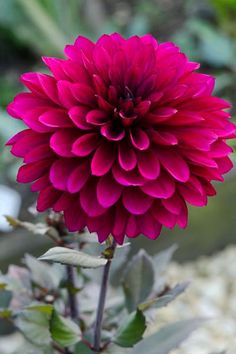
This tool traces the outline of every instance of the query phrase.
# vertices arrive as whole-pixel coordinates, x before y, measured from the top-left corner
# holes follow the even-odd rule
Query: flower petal
[[[97,198],[99,203],[105,208],[107,208],[113,205],[117,202],[121,195],[123,188],[121,185],[116,182],[111,174],[109,174],[102,176],[99,180],[97,186]]]
[[[127,171],[133,170],[137,163],[137,158],[135,153],[132,147],[126,142],[121,142],[119,145],[118,157],[119,163],[122,169],[123,169]]]
[[[143,177],[147,178],[148,179],[155,179],[159,176],[160,172],[160,163],[157,156],[154,151],[150,150],[146,150],[138,153],[138,168]]]
[[[134,147],[135,147],[140,150],[145,150],[149,147],[150,143],[149,137],[148,137],[147,133],[143,130],[139,128],[135,128],[130,130],[130,135],[131,141]]]
[[[113,145],[107,144],[108,143],[104,143],[99,146],[94,155],[92,159],[91,166],[91,170],[93,175],[98,176],[102,176],[108,172],[111,169],[116,157],[115,149],[114,149]]]
[[[180,154],[173,150],[163,150],[165,149],[160,150],[158,148],[157,152],[157,155],[163,167],[177,180],[182,182],[186,182],[189,178],[190,174],[189,166],[188,165],[184,159]]]
[[[96,149],[99,143],[99,137],[97,133],[89,133],[81,136],[73,143],[72,150],[73,154],[74,154],[78,156],[86,156]]]
[[[138,215],[145,213],[150,207],[152,203],[153,199],[144,193],[138,188],[133,187],[129,187],[124,189],[122,199],[124,207],[128,210],[131,214]]]
[[[148,181],[145,185],[141,186],[142,191],[148,195],[149,195],[156,198],[161,198],[165,199],[170,198],[173,194],[175,190],[175,184],[173,178],[172,178],[166,173],[162,172],[161,174],[156,180],[152,181]]]

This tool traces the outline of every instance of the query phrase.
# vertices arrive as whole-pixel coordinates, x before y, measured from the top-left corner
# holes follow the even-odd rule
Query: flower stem
[[[79,319],[79,312],[77,296],[75,292],[76,284],[76,276],[75,272],[76,270],[73,266],[67,265],[66,268],[68,284],[68,294],[70,311],[70,315],[73,320],[78,321]]]
[[[109,257],[107,262],[104,268],[101,286],[97,311],[96,319],[95,323],[94,340],[94,346],[93,350],[98,354],[101,352],[101,334],[103,317],[105,305],[106,296],[107,292],[109,276],[110,269],[116,246],[116,243],[114,239],[113,242],[111,246],[105,251],[105,254],[109,253]]]

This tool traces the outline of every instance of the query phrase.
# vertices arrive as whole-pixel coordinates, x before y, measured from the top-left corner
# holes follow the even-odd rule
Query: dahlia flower
[[[233,167],[228,156],[232,150],[226,143],[227,139],[234,138],[235,125],[229,121],[230,113],[223,111],[231,105],[222,99],[212,96],[214,77],[196,72],[200,65],[189,60],[173,42],[159,43],[151,35],[133,36],[127,39],[116,33],[103,36],[95,43],[79,35],[74,44],[65,47],[66,60],[43,56],[43,61],[50,70],[50,75],[39,73],[26,73],[21,76],[22,82],[30,92],[19,93],[8,107],[8,114],[23,121],[27,127],[8,141],[13,155],[24,159],[24,165],[20,167],[17,177],[18,182],[31,184],[32,191],[38,192],[37,208],[40,212],[49,208],[64,213],[65,223],[70,231],[78,231],[86,227],[97,234],[101,243],[111,234],[118,243],[122,244],[125,236],[132,238],[142,234],[151,239],[157,239],[163,226],[173,228],[177,223],[181,228],[187,225],[187,203],[197,206],[207,205],[207,197],[216,193],[211,181],[223,181],[222,175]]]

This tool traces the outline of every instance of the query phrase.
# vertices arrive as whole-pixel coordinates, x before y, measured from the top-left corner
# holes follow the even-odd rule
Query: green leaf
[[[169,354],[172,350],[177,348],[186,338],[205,321],[201,319],[193,319],[189,320],[179,321],[173,324],[165,326],[156,333],[146,338],[135,346],[132,354],[142,354],[146,353],[151,354]]]
[[[123,283],[123,287],[126,299],[126,303],[127,309],[131,312],[135,310],[139,304],[145,300],[150,294],[152,290],[154,281],[154,272],[152,260],[144,250],[140,250],[138,254],[134,256],[128,265],[124,274]]]
[[[94,352],[86,345],[82,342],[80,340],[80,342],[76,344],[74,352],[74,354],[93,354]]]
[[[47,345],[51,342],[51,338],[49,330],[49,324],[50,316],[49,314],[37,311],[33,311],[24,310],[19,316],[16,320],[16,325],[24,335],[30,342],[39,346],[43,346]]]
[[[81,333],[80,329],[76,323],[71,320],[67,318],[65,318],[60,315],[54,310],[53,310],[50,322],[50,332],[53,340],[62,346],[70,346],[78,342],[81,338]]]
[[[39,260],[50,261],[74,266],[78,266],[86,268],[97,268],[103,266],[107,263],[107,259],[92,256],[83,252],[63,247],[53,247],[40,257],[39,256]]]
[[[142,311],[144,311],[150,308],[150,307],[161,308],[166,306],[171,302],[178,296],[184,292],[188,286],[189,284],[189,282],[186,282],[178,284],[173,288],[171,289],[162,296],[152,299],[139,305],[138,308]]]
[[[112,341],[122,347],[132,347],[142,339],[142,336],[146,328],[146,322],[145,317],[142,312],[143,311],[138,310],[134,312],[128,315],[128,316],[120,326],[117,331],[116,335]]]
[[[49,304],[46,304],[41,303],[37,304],[33,304],[27,307],[26,309],[30,311],[30,310],[32,311],[36,311],[44,313],[51,315],[53,310],[53,306]]]

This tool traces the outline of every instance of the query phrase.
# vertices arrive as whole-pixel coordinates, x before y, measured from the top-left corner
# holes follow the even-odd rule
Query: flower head
[[[230,107],[229,103],[212,95],[214,80],[211,76],[195,72],[199,64],[189,61],[176,45],[169,42],[160,44],[150,35],[132,37],[126,40],[119,34],[104,35],[95,43],[79,35],[74,45],[68,45],[65,49],[66,59],[44,57],[43,60],[52,74],[30,73],[22,74],[21,81],[31,92],[18,94],[8,108],[8,114],[23,121],[28,128],[14,136],[8,143],[13,154],[24,159],[24,165],[19,169],[17,180],[22,183],[32,183],[32,191],[39,192],[37,207],[40,212],[50,208],[58,212],[64,212],[65,222],[70,231],[77,231],[87,226],[91,232],[96,232],[101,243],[111,234],[121,244],[125,235],[132,238],[142,233],[150,239],[157,238],[163,225],[169,228],[176,226],[185,227],[187,223],[187,203],[197,206],[207,205],[207,197],[215,194],[215,188],[210,184],[212,180],[224,181],[222,175],[233,167],[228,156],[232,149],[225,143],[227,139],[234,138],[235,126],[229,120],[229,114],[223,110]]]

